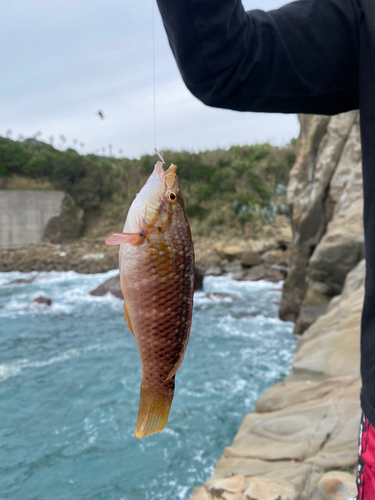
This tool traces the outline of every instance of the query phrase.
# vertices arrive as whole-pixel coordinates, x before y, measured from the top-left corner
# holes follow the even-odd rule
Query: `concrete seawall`
[[[59,216],[61,212],[61,204],[64,197],[64,192],[60,191],[16,191],[0,190],[0,248],[9,248],[32,244],[40,243],[42,239],[44,230],[48,222],[52,217]]]

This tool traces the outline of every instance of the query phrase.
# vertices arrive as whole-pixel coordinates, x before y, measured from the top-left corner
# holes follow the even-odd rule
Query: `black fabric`
[[[361,398],[362,407],[371,424],[375,427],[375,0],[299,0],[267,13],[259,10],[245,12],[240,0],[157,0],[172,50],[185,83],[193,94],[208,105],[242,111],[297,113],[333,114],[359,108],[361,119],[364,197],[365,201],[364,214],[367,271],[365,300],[362,321],[361,350],[361,371],[363,383]]]

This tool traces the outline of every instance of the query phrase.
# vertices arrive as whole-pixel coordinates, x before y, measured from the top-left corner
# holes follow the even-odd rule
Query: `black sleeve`
[[[359,0],[302,0],[291,3],[279,9],[268,12],[257,10],[245,12],[240,0],[157,0],[172,50],[185,83],[192,93],[207,105],[243,111],[332,114],[358,108],[358,74],[359,26],[361,19],[361,10]]]

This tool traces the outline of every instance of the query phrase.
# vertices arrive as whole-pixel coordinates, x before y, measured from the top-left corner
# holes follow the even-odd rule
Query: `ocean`
[[[259,395],[268,387],[283,379],[289,371],[296,344],[292,324],[281,322],[277,315],[282,285],[263,282],[236,282],[227,277],[205,277],[203,292],[196,292],[192,328],[185,358],[176,378],[176,389],[168,424],[163,432],[142,440],[134,438],[138,404],[141,367],[134,340],[123,318],[122,301],[112,296],[94,297],[87,293],[117,272],[112,271],[104,274],[82,275],[74,272],[56,273],[0,273],[0,499],[25,500],[185,500],[212,474],[216,461],[232,440],[245,414],[251,412]],[[29,302],[40,295],[53,299],[52,307]],[[10,280],[34,277],[32,284],[4,285]]]

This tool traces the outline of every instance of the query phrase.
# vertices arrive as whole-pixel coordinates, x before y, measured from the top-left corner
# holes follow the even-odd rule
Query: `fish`
[[[155,164],[152,174],[134,200],[128,212],[122,233],[113,233],[104,240],[107,245],[120,245],[119,260],[121,287],[124,297],[124,315],[129,328],[135,339],[141,361],[142,371],[139,406],[135,434],[136,438],[143,438],[161,431],[167,423],[174,394],[176,374],[183,360],[190,333],[193,304],[194,280],[194,248],[183,197],[176,172],[178,167],[173,164],[165,171],[161,160]]]

